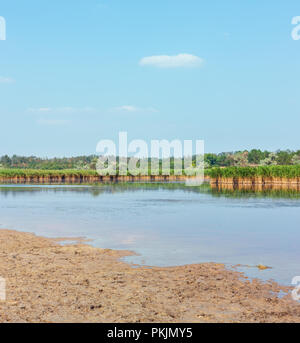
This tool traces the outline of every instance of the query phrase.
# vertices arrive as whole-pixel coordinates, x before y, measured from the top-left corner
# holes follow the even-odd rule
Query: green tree
[[[290,151],[288,150],[286,151],[279,151],[277,152],[277,156],[276,160],[279,165],[288,165],[292,164],[292,159],[294,154]]]
[[[265,159],[267,156],[266,157],[266,152],[262,152],[261,150],[257,149],[253,149],[249,152],[248,157],[248,162],[251,164],[259,164],[261,160]]]
[[[217,165],[217,156],[216,154],[208,153],[206,154],[205,154],[204,158],[204,162],[205,162],[210,166],[212,167]]]

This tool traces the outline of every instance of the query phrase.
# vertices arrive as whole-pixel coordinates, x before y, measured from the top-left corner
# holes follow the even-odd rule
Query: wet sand
[[[224,265],[211,263],[163,268],[134,267],[121,261],[120,258],[132,254],[131,252],[95,248],[82,243],[61,246],[57,241],[36,236],[32,234],[0,229],[0,276],[6,279],[6,301],[0,301],[0,322],[7,322],[300,322],[300,305],[291,299],[290,294],[281,299],[277,296],[280,291],[288,292],[289,288],[281,286],[274,282],[263,283],[258,280],[250,281],[239,272],[226,270]]]

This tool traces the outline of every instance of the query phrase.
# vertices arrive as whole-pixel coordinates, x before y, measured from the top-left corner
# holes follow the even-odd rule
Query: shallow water
[[[49,237],[85,237],[93,239],[92,244],[96,247],[133,250],[141,255],[125,259],[131,262],[149,265],[168,266],[204,262],[221,262],[230,265],[240,264],[252,266],[237,269],[244,271],[251,277],[258,277],[265,280],[272,278],[281,283],[290,285],[292,278],[300,273],[300,194],[293,192],[269,192],[264,193],[242,192],[219,192],[207,186],[197,187],[186,187],[180,184],[160,185],[117,184],[113,185],[74,186],[74,185],[48,186],[0,185],[0,227],[30,232]],[[261,271],[254,267],[260,263],[273,268]]]

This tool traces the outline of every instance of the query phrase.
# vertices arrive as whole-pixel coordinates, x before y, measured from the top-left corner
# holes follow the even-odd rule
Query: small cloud
[[[116,107],[115,109],[119,111],[132,112],[137,112],[139,109],[137,107],[129,105],[123,105],[125,106]]]
[[[95,109],[91,107],[82,107],[84,108],[69,107],[65,106],[67,107],[62,107],[55,109],[57,112],[68,113],[82,113],[91,112],[95,111]]]
[[[91,107],[87,107],[79,108],[64,106],[66,107],[61,107],[53,108],[49,107],[29,108],[27,110],[28,112],[39,113],[59,113],[63,114],[70,113],[85,113],[94,111],[95,109]]]
[[[203,65],[204,61],[203,59],[197,56],[183,53],[184,54],[180,54],[172,56],[166,55],[162,55],[146,57],[142,58],[139,63],[142,66],[152,66],[160,68],[169,68],[190,67],[188,68],[200,67]]]
[[[108,7],[106,2],[105,4],[102,0],[101,2],[97,3],[97,7],[103,9]]]
[[[47,107],[43,107],[39,108],[29,108],[28,111],[31,112],[41,113],[46,112],[50,112],[51,110],[51,108]]]
[[[113,108],[113,110],[119,111],[122,112],[132,112],[130,113],[137,112],[159,112],[156,109],[151,107],[147,108],[141,108],[136,106],[130,105],[125,105],[121,106]]]
[[[36,122],[40,125],[51,126],[59,126],[64,125],[69,123],[69,121],[65,120],[54,120],[44,119],[40,119]]]
[[[6,84],[10,83],[14,83],[15,81],[15,80],[9,77],[6,77],[0,76],[0,83],[6,83]]]

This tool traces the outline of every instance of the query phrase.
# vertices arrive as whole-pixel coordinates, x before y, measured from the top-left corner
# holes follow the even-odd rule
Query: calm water
[[[93,239],[92,245],[104,248],[127,249],[137,252],[139,256],[127,258],[128,261],[142,264],[163,266],[178,265],[202,262],[221,262],[230,265],[238,264],[254,266],[260,264],[271,266],[270,270],[260,271],[256,268],[241,268],[247,275],[267,279],[272,278],[282,283],[289,284],[295,275],[300,275],[300,193],[268,193],[262,194],[234,192],[222,193],[210,190],[208,186],[193,188],[182,185],[134,185],[60,186],[0,186],[0,227],[26,231],[49,237],[85,237]]]

